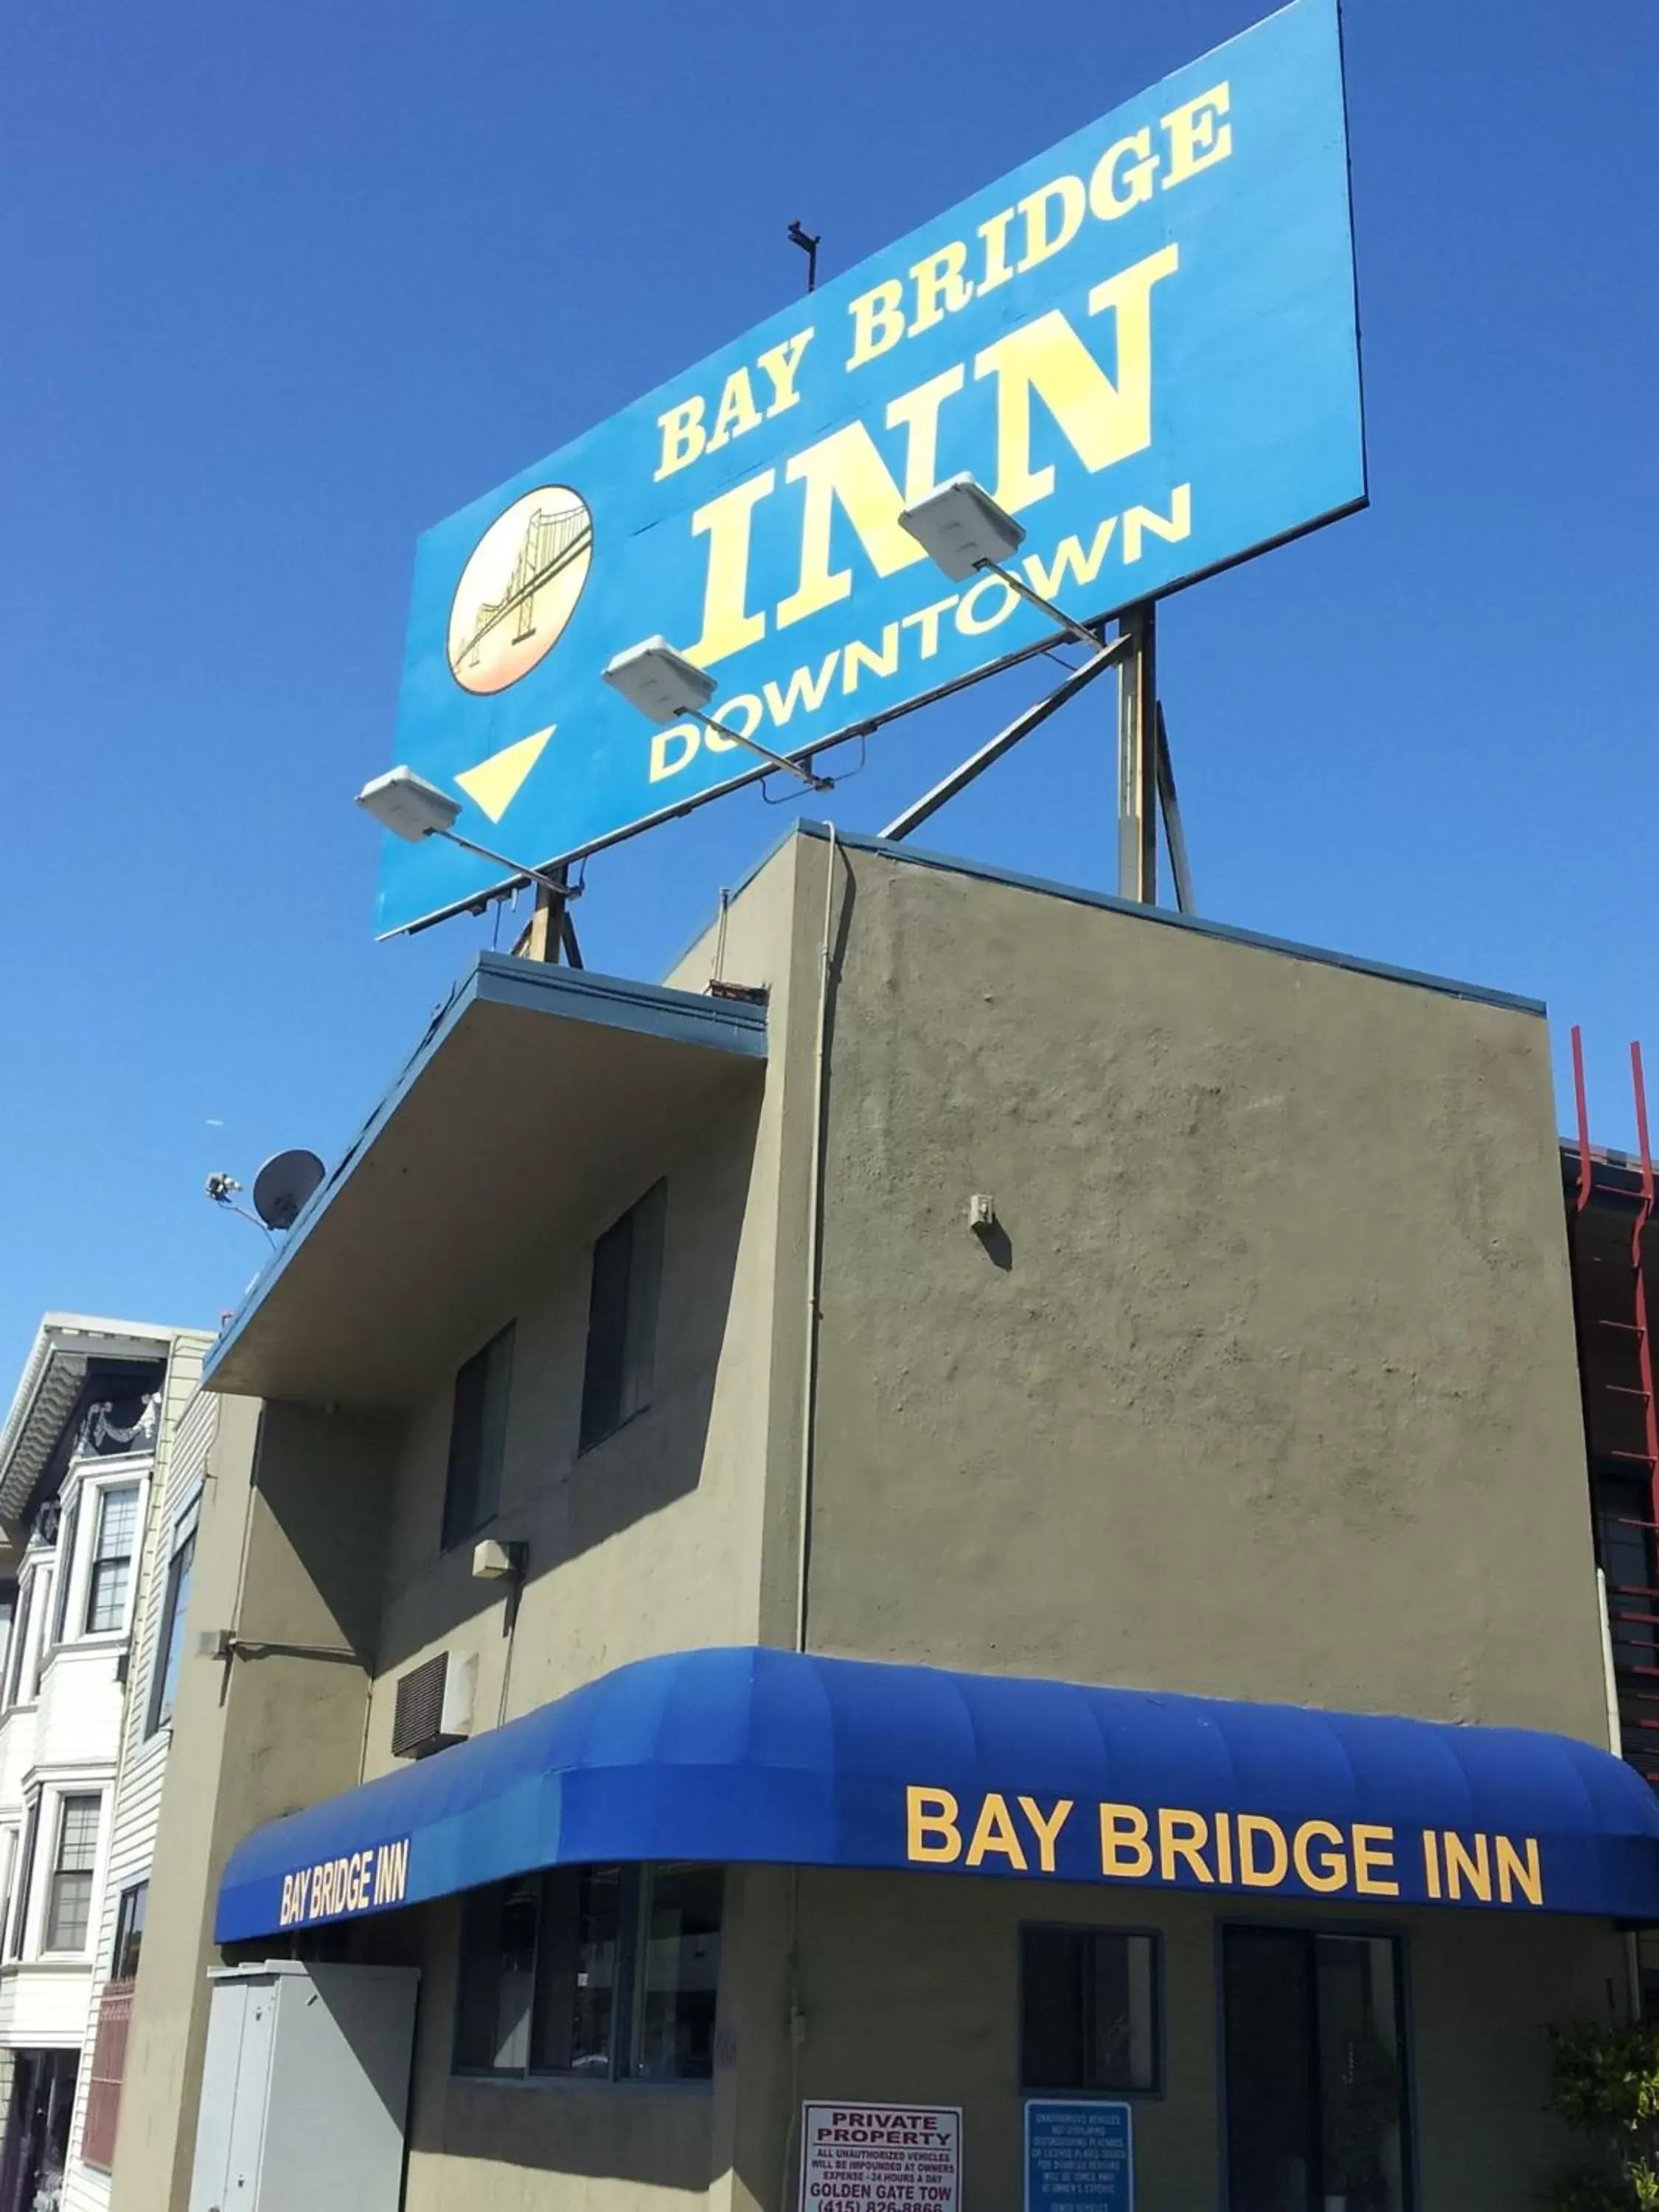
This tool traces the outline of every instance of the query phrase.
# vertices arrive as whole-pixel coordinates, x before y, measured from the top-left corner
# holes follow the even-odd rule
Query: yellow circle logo
[[[542,660],[565,629],[581,595],[591,562],[593,535],[591,514],[579,493],[565,486],[546,486],[521,496],[492,524],[470,556],[457,586],[450,615],[447,652],[452,673],[464,690],[480,696],[499,693],[523,678]]]

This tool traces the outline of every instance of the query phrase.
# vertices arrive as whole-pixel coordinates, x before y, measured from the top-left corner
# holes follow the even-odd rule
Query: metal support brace
[[[1194,912],[1190,872],[1181,817],[1164,709],[1160,702],[1156,708],[1158,746],[1157,757],[1158,790],[1170,857],[1177,912],[1189,915]]]
[[[1102,673],[1116,664],[1125,647],[1122,639],[1114,639],[1103,646],[1091,638],[1097,649],[1092,659],[1071,673],[1055,690],[1022,712],[1000,732],[889,823],[880,834],[884,841],[901,841]]]
[[[1119,895],[1144,904],[1157,902],[1157,827],[1159,810],[1163,815],[1178,912],[1194,912],[1191,878],[1164,717],[1156,695],[1154,603],[1138,603],[1120,617],[1118,635],[1103,645],[1097,635],[1036,591],[1018,570],[986,560],[977,564],[1092,651],[1092,656],[1052,693],[1021,714],[898,817],[880,834],[888,841],[902,840],[1110,665],[1119,668]]]
[[[1123,899],[1150,905],[1157,902],[1157,819],[1158,763],[1155,618],[1154,605],[1148,600],[1125,610],[1120,618],[1119,641],[1124,648],[1119,681],[1118,891]]]

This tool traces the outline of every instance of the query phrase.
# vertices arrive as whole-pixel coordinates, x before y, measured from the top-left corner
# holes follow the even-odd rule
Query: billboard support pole
[[[884,841],[900,842],[1106,670],[1118,664],[1128,641],[1121,635],[1103,645],[1096,638],[1089,640],[1097,648],[1092,659],[1072,672],[1056,690],[1025,709],[995,736],[888,824],[879,834]]]
[[[1118,729],[1118,890],[1120,897],[1141,904],[1157,903],[1157,797],[1159,787],[1154,603],[1144,600],[1125,610],[1120,618],[1118,641],[1123,649],[1120,665]]]
[[[556,964],[562,951],[567,964],[577,969],[584,965],[568,906],[568,890],[557,890],[546,879],[538,879],[535,887],[535,902],[529,921],[514,949],[515,956]],[[550,872],[563,882],[568,877],[568,870],[562,866]]]

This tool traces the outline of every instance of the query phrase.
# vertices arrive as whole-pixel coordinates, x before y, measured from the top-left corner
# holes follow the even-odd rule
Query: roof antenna
[[[806,290],[809,295],[816,289],[817,250],[821,241],[821,235],[815,236],[806,234],[799,220],[791,222],[787,233],[788,240],[806,253],[808,264]]]

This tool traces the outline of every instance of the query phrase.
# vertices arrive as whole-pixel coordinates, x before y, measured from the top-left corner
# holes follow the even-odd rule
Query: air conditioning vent
[[[477,1668],[477,1655],[468,1655],[453,1665],[451,1653],[442,1652],[400,1677],[397,1684],[392,1745],[394,1757],[421,1758],[465,1738],[470,1734]]]

